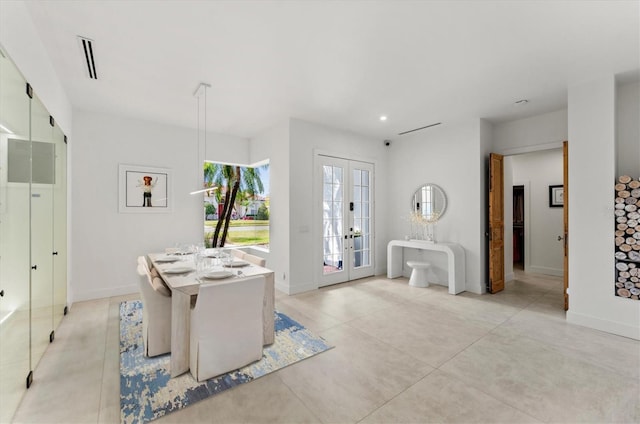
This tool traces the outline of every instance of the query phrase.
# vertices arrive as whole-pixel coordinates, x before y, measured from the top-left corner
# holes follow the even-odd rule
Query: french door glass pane
[[[333,207],[333,217],[334,219],[342,221],[343,211],[343,206],[342,202],[334,202]]]
[[[333,186],[329,183],[325,183],[323,187],[324,187],[323,194],[323,201],[328,201],[332,200],[333,193],[332,192]]]
[[[371,265],[369,252],[370,248],[369,217],[369,171],[358,169],[353,169],[352,178],[353,176],[353,203],[354,201],[353,216],[354,243],[353,250],[354,254],[353,259],[355,268]]]
[[[343,205],[343,171],[341,167],[328,165],[323,165],[323,172],[323,256],[324,260],[323,273],[327,274],[342,271],[343,267],[343,215],[342,211]]]

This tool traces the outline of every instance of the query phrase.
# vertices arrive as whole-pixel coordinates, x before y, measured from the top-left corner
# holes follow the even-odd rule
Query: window
[[[204,167],[204,175],[205,187],[211,187],[204,193],[204,241],[206,247],[257,246],[265,249],[269,248],[269,162],[258,166],[248,167],[221,163],[205,162]]]

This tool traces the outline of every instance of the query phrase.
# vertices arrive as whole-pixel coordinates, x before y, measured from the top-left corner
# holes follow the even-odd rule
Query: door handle
[[[37,265],[35,265],[31,267],[32,268],[30,269],[37,270]]]
[[[0,297],[4,297],[4,292],[5,294],[4,290],[5,289],[1,290],[0,291]]]
[[[559,241],[563,240],[563,237],[559,235],[558,237],[557,235],[557,241]]]

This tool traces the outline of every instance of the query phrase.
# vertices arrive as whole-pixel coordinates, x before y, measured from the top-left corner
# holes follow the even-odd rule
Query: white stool
[[[416,261],[407,261],[407,266],[411,267],[412,271],[409,282],[409,286],[420,287],[429,287],[429,284],[427,280],[427,270],[430,266],[430,263],[426,262]]]

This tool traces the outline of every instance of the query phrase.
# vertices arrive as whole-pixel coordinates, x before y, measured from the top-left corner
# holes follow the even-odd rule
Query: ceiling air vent
[[[90,79],[97,79],[97,75],[95,63],[94,59],[93,44],[92,40],[82,36],[78,36],[78,38],[82,53],[84,57],[87,72]]]
[[[436,123],[413,129],[402,132],[397,135],[403,135],[417,131],[432,127],[436,126],[441,124],[441,122],[437,122],[439,123]]]

